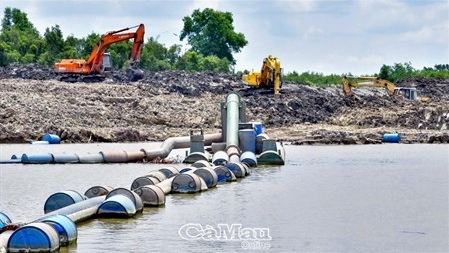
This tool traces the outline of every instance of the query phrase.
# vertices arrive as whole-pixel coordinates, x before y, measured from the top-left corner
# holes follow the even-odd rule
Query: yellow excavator
[[[260,72],[256,72],[252,71],[247,74],[242,75],[242,81],[246,83],[251,89],[256,89],[273,90],[274,95],[278,95],[282,86],[282,70],[279,58],[270,55],[266,58],[264,58],[262,67]]]
[[[423,102],[427,102],[431,98],[423,96],[420,96],[418,90],[414,87],[397,87],[394,83],[387,80],[381,79],[377,77],[359,77],[354,80],[350,81],[345,75],[342,80],[343,88],[343,92],[345,96],[349,96],[352,92],[352,87],[375,87],[386,88],[388,96],[401,96],[409,100],[418,100]]]

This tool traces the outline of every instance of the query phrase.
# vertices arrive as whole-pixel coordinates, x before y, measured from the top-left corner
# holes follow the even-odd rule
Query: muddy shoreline
[[[121,80],[119,72],[102,83],[67,83],[56,81],[57,75],[48,69],[25,65],[0,69],[0,143],[24,143],[39,139],[45,132],[60,135],[62,143],[124,142],[163,141],[169,137],[188,136],[191,130],[203,129],[204,133],[216,133],[221,131],[220,113],[220,103],[225,101],[227,94],[245,87],[238,77],[231,75],[208,73],[188,73],[179,71],[146,73],[144,79],[131,83]],[[320,88],[299,84],[283,84],[284,91],[279,99],[270,94],[242,95],[248,121],[262,122],[264,132],[270,137],[294,145],[329,145],[374,144],[382,143],[383,133],[400,133],[402,143],[449,143],[447,127],[449,123],[449,79],[425,79],[415,78],[403,81],[399,85],[416,87],[430,95],[432,101],[425,103],[390,97],[381,89],[357,89],[351,97],[343,97],[340,86]]]

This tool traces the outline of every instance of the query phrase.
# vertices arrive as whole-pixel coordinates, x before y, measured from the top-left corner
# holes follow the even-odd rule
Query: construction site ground
[[[125,72],[116,72],[102,83],[69,83],[57,81],[58,74],[51,69],[33,65],[12,65],[0,69],[0,143],[23,143],[38,139],[45,133],[58,134],[65,143],[118,142],[163,141],[169,137],[186,136],[193,130],[203,129],[204,134],[221,132],[220,104],[230,92],[237,92],[247,86],[238,77],[230,74],[206,73],[191,73],[180,71],[146,72],[143,79],[132,83],[126,81]],[[241,98],[246,107],[247,120],[262,123],[264,134],[283,142],[298,145],[380,144],[385,133],[400,133],[402,143],[449,143],[448,129],[449,125],[449,79],[433,78],[411,78],[397,82],[397,86],[414,86],[431,100],[427,102],[410,101],[400,97],[390,97],[382,88],[355,88],[353,95],[344,98],[341,85],[322,87],[287,83],[283,85],[281,95],[277,97],[270,93],[243,93]]]

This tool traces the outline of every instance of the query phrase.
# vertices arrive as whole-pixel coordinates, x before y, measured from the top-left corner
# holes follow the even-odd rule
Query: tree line
[[[141,69],[149,71],[182,70],[192,72],[199,71],[229,73],[233,73],[239,76],[249,70],[239,71],[234,70],[235,63],[234,54],[240,52],[248,43],[244,34],[234,31],[232,13],[218,11],[208,8],[194,10],[192,14],[183,18],[184,25],[179,37],[180,41],[186,40],[190,48],[184,51],[180,44],[175,44],[168,47],[158,42],[158,38],[151,37],[144,43],[139,63]],[[25,13],[18,9],[6,7],[4,11],[4,15],[1,23],[0,40],[0,66],[6,66],[11,63],[36,63],[40,65],[50,67],[62,59],[87,59],[101,35],[93,32],[84,38],[77,38],[72,35],[64,37],[61,28],[57,24],[45,30],[42,37]],[[401,79],[414,76],[435,77],[449,78],[449,64],[440,64],[418,70],[413,68],[411,63],[396,63],[392,65],[383,65],[375,76],[395,82]],[[321,73],[307,71],[302,73],[295,71],[283,74],[283,80],[298,83],[303,83],[311,85],[325,85],[340,84],[342,75],[351,75],[350,73],[339,75],[335,74],[325,75]],[[129,66],[129,56],[132,45],[132,41],[123,41],[109,45],[108,50],[112,58],[114,69],[123,69]]]

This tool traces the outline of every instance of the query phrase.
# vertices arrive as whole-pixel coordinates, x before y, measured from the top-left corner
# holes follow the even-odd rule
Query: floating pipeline
[[[62,215],[75,223],[94,217],[131,217],[137,213],[142,212],[144,206],[157,206],[165,204],[166,193],[194,193],[206,190],[219,184],[235,181],[249,175],[249,168],[262,164],[284,164],[285,155],[282,144],[278,143],[262,133],[262,125],[253,123],[248,130],[238,134],[241,111],[236,112],[242,107],[237,94],[230,94],[227,106],[223,107],[228,111],[227,119],[228,123],[225,134],[227,143],[222,144],[223,138],[222,133],[200,136],[198,140],[204,141],[203,145],[211,145],[213,150],[212,157],[212,162],[209,162],[211,155],[206,153],[204,146],[199,145],[201,153],[191,166],[180,170],[170,167],[163,168],[149,173],[131,185],[132,191],[124,188],[112,189],[108,187],[93,187],[86,192],[83,200],[73,198],[73,192],[58,192],[60,198],[55,198],[53,205],[41,219],[47,222],[33,222],[27,225],[41,224],[31,228],[37,231],[44,231],[45,225],[49,225],[56,234],[64,237],[62,226],[53,220],[56,215]],[[73,154],[60,154],[26,154],[26,161],[30,163],[56,163],[55,158],[59,156],[58,161],[76,162],[76,156],[79,163],[111,163],[134,162],[144,159],[166,158],[173,148],[188,148],[190,144],[190,138],[188,136],[168,138],[159,149],[148,151],[143,149],[131,152],[121,151],[103,151],[96,154],[81,155]],[[47,243],[49,252],[58,248],[66,242],[64,241],[47,242],[42,239],[35,244]],[[29,238],[24,237],[11,250],[19,250]],[[10,238],[17,230],[12,233],[10,231],[0,234],[0,239],[7,236]],[[224,151],[227,156],[213,156],[216,152],[222,155]],[[48,235],[44,238],[51,238],[55,235]],[[72,232],[72,236],[66,235],[75,240]],[[17,157],[11,161],[17,162]]]
[[[73,153],[65,153],[61,154],[53,154],[54,163],[60,163],[64,164],[71,163],[79,163],[79,157],[77,154]]]
[[[151,185],[144,185],[132,191],[122,188],[111,189],[110,187],[94,186],[87,190],[84,197],[72,190],[61,191],[51,195],[46,202],[46,207],[52,202],[55,210],[47,213],[41,218],[15,230],[0,234],[0,241],[7,242],[6,249],[10,252],[22,252],[26,247],[31,252],[56,252],[61,247],[77,241],[77,229],[75,223],[94,217],[118,217],[129,218],[142,211],[144,206],[159,206],[165,204],[166,193],[193,193],[206,190],[224,182],[231,182],[236,180],[233,170],[239,172],[242,176],[247,174],[247,168],[245,164],[228,164],[229,166],[218,166],[205,162],[198,162],[195,167],[191,166],[184,168],[184,172],[178,173],[178,169],[169,166],[150,172],[151,175],[162,175],[161,182]],[[10,219],[4,214],[1,219],[5,223],[9,223]],[[32,233],[34,240],[28,239]],[[57,206],[65,206],[58,209]]]
[[[285,153],[282,145],[275,140],[270,138],[265,134],[260,134],[255,137],[253,130],[245,129],[241,131],[240,146],[233,145],[221,146],[226,148],[226,150],[217,150],[212,154],[198,152],[189,155],[192,163],[199,161],[210,162],[215,165],[223,165],[230,162],[242,161],[252,167],[258,164],[279,165],[283,165],[284,161]],[[123,163],[136,162],[153,159],[157,157],[164,158],[171,152],[171,148],[185,148],[188,143],[186,137],[174,138],[164,143],[162,149],[157,149],[153,151],[140,150],[136,151],[102,151],[93,154],[57,153],[38,153],[22,154],[20,157],[16,155],[12,155],[10,160],[2,160],[0,163],[46,164],[53,163],[80,163],[84,164],[101,163]],[[206,138],[208,144],[212,144],[222,134],[213,134]],[[243,153],[245,159],[251,159],[244,161],[240,158]],[[249,152],[255,154],[250,156]]]
[[[48,212],[42,217],[27,224],[11,224],[11,220],[4,214],[0,213],[1,224],[7,224],[3,228],[0,234],[0,252],[58,252],[61,246],[66,246],[77,241],[77,228],[74,222],[80,222],[95,216],[99,207],[105,200],[105,192],[109,191],[110,187],[94,186],[87,190],[85,195],[91,198],[85,199],[76,192],[71,190],[61,191],[51,195],[47,200],[45,206],[51,206],[56,210]],[[47,207],[43,210],[49,210]],[[61,206],[61,208],[56,207]]]

